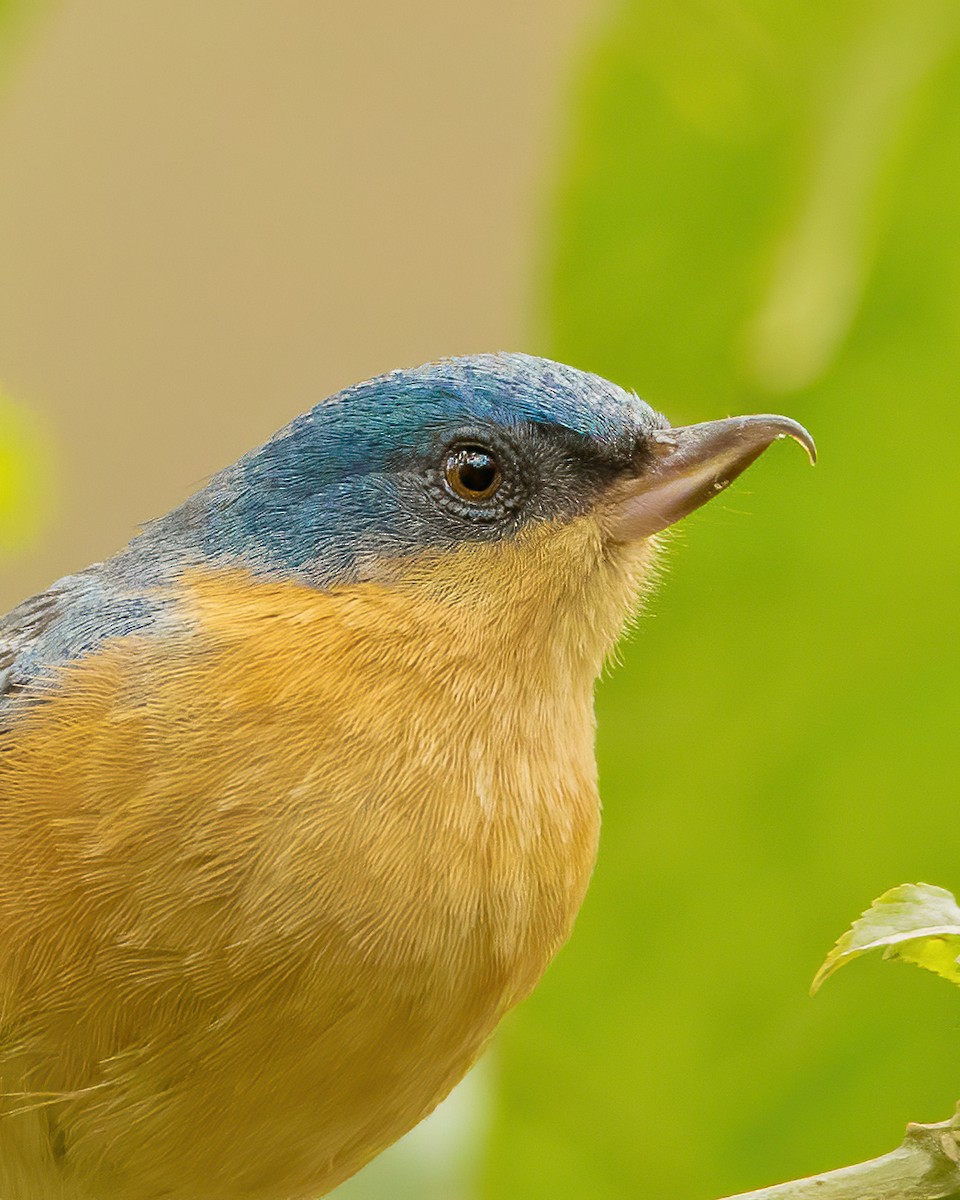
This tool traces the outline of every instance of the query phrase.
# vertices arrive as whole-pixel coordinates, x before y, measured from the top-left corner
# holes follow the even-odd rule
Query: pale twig
[[[951,1121],[927,1125],[909,1124],[902,1144],[892,1152],[872,1160],[826,1173],[728,1197],[723,1200],[944,1200],[960,1193],[960,1106],[957,1113]]]

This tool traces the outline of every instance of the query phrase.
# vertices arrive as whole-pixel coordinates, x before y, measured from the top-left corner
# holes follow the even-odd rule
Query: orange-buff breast
[[[177,605],[186,618],[166,634],[123,638],[65,669],[52,696],[25,711],[0,747],[0,1075],[0,1195],[11,1200],[210,1200],[317,1196],[333,1187],[426,1114],[464,1074],[505,1012],[531,989],[571,927],[594,860],[598,822],[593,745],[592,684],[609,633],[585,653],[562,645],[547,653],[533,610],[521,603],[470,613],[434,593],[363,584],[327,593],[241,575],[197,573],[183,580]],[[530,592],[550,609],[540,580]]]

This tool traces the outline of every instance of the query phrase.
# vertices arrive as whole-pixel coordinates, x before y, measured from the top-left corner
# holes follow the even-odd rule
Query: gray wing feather
[[[49,682],[58,666],[88,654],[106,640],[141,631],[155,623],[159,613],[170,605],[160,588],[136,588],[127,574],[110,570],[110,564],[98,564],[85,571],[59,580],[52,587],[20,604],[0,620],[0,727],[22,697],[41,693],[45,678]]]

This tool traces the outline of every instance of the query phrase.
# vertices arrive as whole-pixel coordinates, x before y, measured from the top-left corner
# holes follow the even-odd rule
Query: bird
[[[598,673],[655,581],[663,531],[720,492],[776,440],[789,436],[816,456],[811,435],[788,417],[755,414],[675,427],[634,393],[588,372],[530,355],[501,353],[452,358],[382,375],[322,400],[140,532],[115,556],[62,579],[0,621],[0,1195],[6,1200],[302,1200],[326,1194],[426,1116],[475,1063],[504,1014],[530,993],[570,932],[594,866],[599,828],[593,696]]]

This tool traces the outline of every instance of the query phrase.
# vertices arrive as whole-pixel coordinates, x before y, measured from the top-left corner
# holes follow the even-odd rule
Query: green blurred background
[[[960,432],[960,10],[953,0],[646,0],[612,6],[596,0],[329,5],[238,0],[64,0],[37,11],[0,3],[0,599],[8,603],[121,544],[139,521],[171,506],[208,474],[332,389],[387,368],[467,350],[528,348],[611,376],[683,423],[740,411],[787,411],[815,432],[822,456],[814,472],[787,446],[769,453],[733,491],[687,521],[674,538],[669,575],[598,697],[605,826],[598,871],[574,937],[533,997],[508,1019],[489,1063],[425,1128],[343,1188],[343,1196],[449,1200],[660,1197],[700,1200],[867,1157],[896,1144],[905,1121],[944,1119],[960,1095],[960,997],[935,977],[867,961],[844,973],[811,1002],[807,985],[834,938],[877,893],[916,879],[960,889],[957,831],[960,537],[955,516]]]

